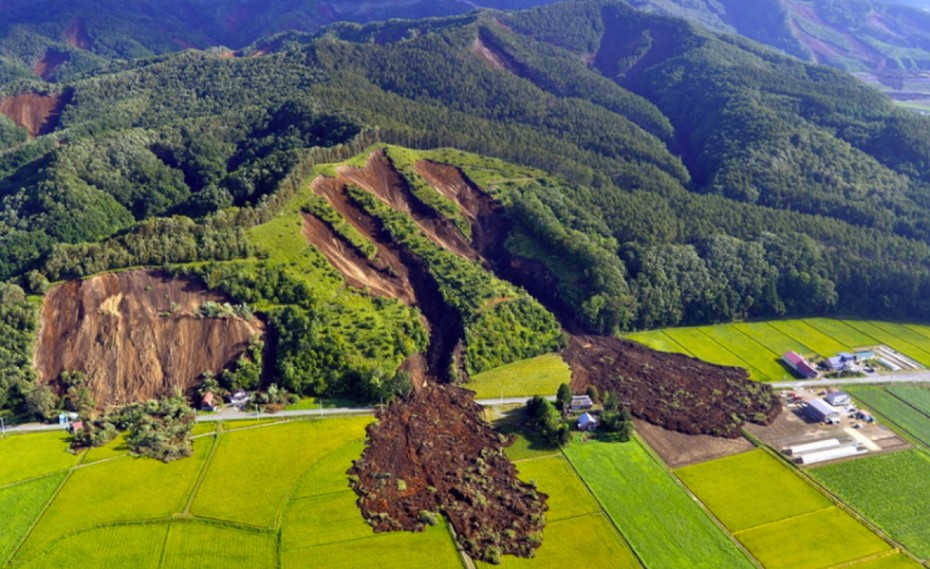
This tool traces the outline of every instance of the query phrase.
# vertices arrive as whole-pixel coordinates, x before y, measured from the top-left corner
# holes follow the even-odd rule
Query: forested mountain
[[[54,85],[20,80],[4,84],[0,123],[0,276],[40,293],[46,282],[124,267],[270,256],[245,232],[272,219],[319,163],[345,160],[378,141],[419,148],[454,147],[533,168],[517,184],[495,189],[493,176],[485,185],[499,197],[512,229],[505,244],[509,253],[547,275],[535,294],[581,331],[605,332],[766,316],[835,313],[930,319],[930,120],[898,109],[884,96],[837,70],[805,64],[738,36],[720,35],[682,20],[643,13],[615,0],[585,0],[513,13],[487,12],[418,21],[334,25],[317,34],[290,34],[262,40],[238,54],[195,50],[111,64]],[[410,315],[366,299],[369,309],[395,315],[389,332],[378,333],[366,319],[346,320],[348,306],[300,296],[273,257],[254,274],[217,273],[210,278],[238,301],[266,303],[292,357],[281,370],[330,369],[344,377],[392,373],[401,356],[423,338],[410,329]],[[496,321],[482,320],[486,304],[522,296],[513,289],[478,277],[439,254],[431,266],[456,270],[439,284],[468,316],[463,326],[498,331]],[[356,197],[372,216],[387,219],[412,250],[420,245],[407,223]],[[412,190],[426,207],[454,218],[447,204],[412,181]],[[490,346],[473,346],[473,371],[501,361]],[[550,344],[553,321],[530,302],[525,309]],[[12,314],[26,310],[22,295],[9,293]],[[320,260],[318,283],[338,283]],[[377,335],[379,348],[363,352]]]
[[[108,59],[127,60],[191,48],[224,47],[237,50],[271,34],[290,31],[314,32],[326,25],[338,21],[363,22],[393,18],[412,19],[465,13],[479,8],[520,9],[546,3],[547,0],[390,0],[375,2],[359,2],[352,0],[300,0],[288,2],[266,2],[255,0],[129,0],[82,0],[71,2],[52,0],[8,0],[0,4],[0,81],[36,75],[48,80],[64,79],[106,65]]]
[[[905,79],[930,70],[930,15],[926,11],[930,5],[922,0],[908,2],[897,0],[760,0],[749,2],[742,0],[629,0],[632,6],[654,13],[686,18],[720,31],[737,33],[808,61],[822,63],[849,71],[869,73],[887,85],[899,90],[905,88]]]

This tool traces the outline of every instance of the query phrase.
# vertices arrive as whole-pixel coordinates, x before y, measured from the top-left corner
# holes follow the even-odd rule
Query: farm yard
[[[809,356],[830,357],[840,352],[885,345],[908,357],[921,366],[930,366],[930,326],[872,321],[810,318],[806,319],[731,324],[647,331],[630,334],[628,338],[658,350],[688,354],[712,363],[742,367],[748,370],[752,378],[761,381],[780,381],[796,379],[780,361],[782,354],[792,351]]]
[[[830,500],[806,480],[763,450],[749,452],[679,469],[675,473],[755,557],[764,567],[774,569],[813,569],[849,563],[848,567],[860,567],[862,563],[871,562],[873,557],[893,552],[892,546]]]

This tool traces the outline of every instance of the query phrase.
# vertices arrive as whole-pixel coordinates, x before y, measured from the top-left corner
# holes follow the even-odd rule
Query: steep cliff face
[[[195,311],[205,302],[226,300],[188,281],[172,279],[154,271],[131,271],[65,283],[51,290],[44,299],[42,326],[36,360],[41,382],[53,382],[65,371],[80,371],[86,374],[98,405],[125,403],[153,398],[176,387],[186,390],[194,386],[199,375],[207,370],[217,373],[244,351],[251,336],[265,333],[261,321],[247,321],[237,318],[198,318]]]

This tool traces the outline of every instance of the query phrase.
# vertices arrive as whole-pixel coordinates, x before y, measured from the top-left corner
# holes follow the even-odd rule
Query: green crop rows
[[[925,559],[930,558],[930,536],[927,532],[927,511],[930,506],[930,460],[921,450],[879,455],[822,467],[812,470],[811,474],[858,511],[872,520],[890,535],[917,555]]]
[[[753,566],[743,553],[693,500],[665,469],[637,441],[626,444],[609,444],[591,441],[584,443],[575,443],[564,451],[647,567],[734,568]]]
[[[855,387],[848,390],[858,400],[865,406],[870,408],[901,429],[907,434],[925,445],[930,445],[930,417],[904,401],[896,397],[883,388],[875,387]]]

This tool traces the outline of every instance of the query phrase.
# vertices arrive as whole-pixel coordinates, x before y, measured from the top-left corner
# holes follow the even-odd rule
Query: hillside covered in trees
[[[362,271],[378,288],[397,290],[398,271],[412,270],[441,295],[451,325],[462,327],[459,368],[473,373],[559,346],[558,321],[577,332],[610,334],[636,329],[786,315],[843,313],[867,316],[930,318],[930,120],[898,109],[888,99],[839,71],[804,64],[745,39],[709,32],[681,20],[646,14],[615,0],[584,0],[512,13],[488,12],[417,21],[334,25],[318,33],[271,37],[237,53],[198,50],[118,61],[97,53],[107,63],[51,84],[34,77],[9,81],[0,87],[0,217],[0,278],[15,282],[0,301],[23,324],[0,354],[0,370],[30,359],[22,353],[36,324],[23,290],[41,294],[50,282],[140,265],[163,266],[257,308],[272,329],[269,364],[294,392],[349,393],[371,400],[404,388],[400,365],[425,347],[428,337],[404,291],[389,299],[353,288],[318,248],[288,249],[301,235],[300,211],[320,221],[305,231],[342,231],[342,245],[375,262]],[[416,217],[426,211],[442,214],[441,241],[469,258],[474,225],[426,182],[417,160],[401,148],[456,148],[473,153],[429,156],[463,171],[498,201],[508,225],[502,245],[524,273],[535,270],[537,280],[502,279],[429,244]],[[318,174],[338,175],[320,165],[360,157],[377,141],[394,144],[386,157],[417,199],[406,216],[388,208],[356,180],[336,202],[310,196],[293,210],[293,201]],[[376,222],[369,233],[342,224],[337,205]],[[382,262],[393,246],[417,256],[415,267]],[[498,348],[515,322],[522,325],[513,355]],[[28,390],[7,386],[7,402],[23,402]]]

